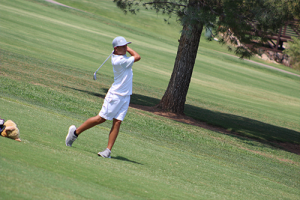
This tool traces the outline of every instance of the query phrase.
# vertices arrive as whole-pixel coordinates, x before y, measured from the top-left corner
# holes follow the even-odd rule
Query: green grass
[[[174,23],[169,26],[163,23],[163,17],[149,11],[143,11],[137,16],[128,15],[124,16],[111,1],[78,1],[62,0],[61,2],[87,12],[60,7],[41,0],[19,1],[4,0],[0,2],[1,21],[0,26],[0,118],[11,119],[17,123],[21,134],[21,143],[1,137],[0,170],[0,199],[299,199],[300,175],[299,177],[300,157],[283,149],[273,141],[300,144],[299,134],[300,130],[300,100],[299,77],[272,70],[219,52],[226,52],[226,47],[219,46],[216,42],[208,42],[202,37],[190,88],[187,96],[186,115],[236,132],[246,137],[225,134],[177,122],[143,111],[131,108],[122,124],[120,133],[113,150],[112,159],[102,159],[97,156],[97,152],[105,148],[111,123],[107,122],[85,132],[74,144],[73,148],[66,147],[64,141],[67,129],[71,124],[80,125],[89,117],[96,115],[101,107],[103,98],[113,81],[113,73],[108,61],[98,73],[98,81],[92,81],[93,73],[111,52],[111,40],[121,34],[133,42],[130,46],[141,54],[142,60],[134,65],[134,93],[131,101],[135,104],[153,106],[158,103],[166,88],[172,71],[177,49],[180,27]]]

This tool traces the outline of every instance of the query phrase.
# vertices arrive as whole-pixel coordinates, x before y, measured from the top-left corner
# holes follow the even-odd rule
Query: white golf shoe
[[[71,147],[73,143],[77,138],[77,137],[74,133],[76,129],[77,128],[73,125],[72,124],[69,128],[68,133],[66,137],[65,142],[66,146],[70,146]]]
[[[110,153],[111,155],[111,149],[110,151],[107,147],[104,151],[98,153],[98,156],[100,156],[104,158],[111,158]]]

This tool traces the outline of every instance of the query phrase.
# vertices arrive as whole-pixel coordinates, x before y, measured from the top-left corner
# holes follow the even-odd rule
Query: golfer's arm
[[[134,57],[135,61],[133,62],[136,62],[140,60],[141,58],[139,54],[129,47],[127,45],[127,53],[128,51],[130,55]]]

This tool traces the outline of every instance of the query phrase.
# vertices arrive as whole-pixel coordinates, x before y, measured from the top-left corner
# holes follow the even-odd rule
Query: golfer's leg
[[[109,135],[108,144],[107,148],[111,150],[115,142],[119,132],[120,126],[122,121],[121,120],[113,119],[113,124]]]
[[[88,119],[80,126],[76,129],[76,134],[78,134],[78,135],[82,133],[84,131],[88,129],[93,127],[94,126],[102,123],[106,121],[106,119],[102,118],[102,117],[98,115],[94,117],[92,117]]]

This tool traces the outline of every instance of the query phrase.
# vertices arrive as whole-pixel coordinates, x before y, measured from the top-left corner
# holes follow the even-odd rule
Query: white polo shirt
[[[134,58],[133,56],[127,57],[127,55],[117,55],[113,54],[111,58],[111,62],[113,66],[114,78],[114,82],[108,92],[122,96],[131,95],[132,95],[132,80],[133,76],[132,67],[134,62]]]

